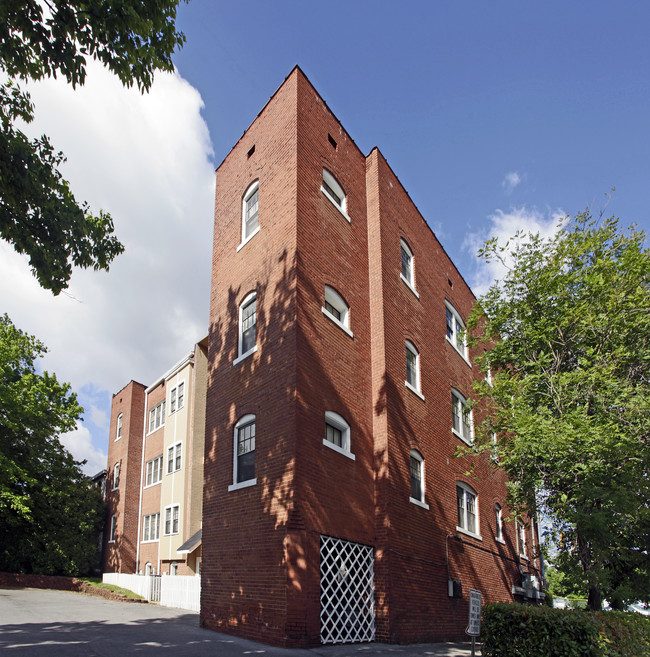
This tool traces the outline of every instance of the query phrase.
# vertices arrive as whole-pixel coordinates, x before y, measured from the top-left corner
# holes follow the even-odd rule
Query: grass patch
[[[127,589],[122,588],[118,586],[104,583],[102,582],[101,578],[95,577],[82,577],[77,579],[88,583],[97,588],[108,590],[125,596],[130,599],[143,599],[142,597]]]

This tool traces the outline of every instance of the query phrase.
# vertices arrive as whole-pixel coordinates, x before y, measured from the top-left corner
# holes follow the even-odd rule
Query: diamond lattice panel
[[[344,643],[374,641],[374,588],[373,575],[374,553],[371,547],[327,536],[321,536],[321,643]]]

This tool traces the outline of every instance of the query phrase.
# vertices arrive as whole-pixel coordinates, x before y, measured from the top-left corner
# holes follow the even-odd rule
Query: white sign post
[[[480,636],[481,610],[481,592],[477,590],[472,589],[470,590],[469,611],[469,620],[466,632],[468,635],[472,636],[472,657],[475,657],[475,640],[476,636]]]

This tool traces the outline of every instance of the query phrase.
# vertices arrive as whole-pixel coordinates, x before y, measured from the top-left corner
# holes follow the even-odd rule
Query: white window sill
[[[406,387],[421,399],[425,402],[425,398],[419,390],[418,390],[407,381],[405,381],[405,383]]]
[[[470,368],[472,368],[472,365],[469,360],[466,354],[461,351],[454,342],[452,342],[446,334],[445,338],[449,344],[453,347],[456,352],[460,355]]]
[[[146,544],[159,543],[159,539],[152,539],[144,541],[146,540],[141,541],[141,544]]]
[[[354,461],[356,458],[354,454],[347,450],[331,442],[326,439],[323,439],[323,444],[333,450],[345,456]]]
[[[468,445],[471,446],[474,444],[474,440],[472,436],[469,440],[462,435],[452,427],[452,433]]]
[[[345,211],[327,191],[322,185],[321,187],[321,191],[328,199],[345,219],[351,224],[351,219]]]
[[[481,541],[483,540],[481,536],[478,534],[473,533],[465,529],[458,526],[456,526],[456,530],[461,533],[468,536]]]
[[[526,555],[522,554],[519,555],[520,558],[525,560],[528,561],[529,559]]]
[[[178,530],[177,532],[173,532],[169,534],[163,534],[164,537],[177,535],[179,534]]]
[[[121,439],[121,436],[120,436],[116,438],[115,437],[115,442],[116,442]]]
[[[145,491],[146,489],[151,488],[157,485],[161,484],[162,480],[162,479],[158,481],[144,486]]]
[[[259,224],[254,231],[247,237],[241,243],[238,247],[237,246],[236,252],[238,252],[256,235],[260,230]]]
[[[110,544],[114,544],[116,542],[114,538],[113,540],[109,540],[108,543]]]
[[[404,277],[404,276],[400,271],[400,277],[401,279],[407,286],[415,296],[419,299],[420,297],[419,293],[417,292],[411,283],[408,279]]]
[[[119,490],[119,487],[115,487],[111,489],[111,492]]]
[[[258,479],[255,478],[241,482],[232,484],[227,487],[229,492],[256,485]]]
[[[495,538],[495,541],[501,544],[505,545],[506,543],[504,539],[499,538]]]
[[[352,338],[354,337],[353,332],[339,320],[333,315],[324,307],[320,308],[327,317]]]
[[[414,504],[427,510],[429,510],[429,505],[415,498],[409,497],[409,501]]]
[[[237,357],[233,362],[233,366],[235,366],[250,356],[257,351],[257,345],[255,345],[255,346],[243,354]]]

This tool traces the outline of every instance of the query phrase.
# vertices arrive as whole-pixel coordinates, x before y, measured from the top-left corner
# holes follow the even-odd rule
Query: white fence
[[[160,597],[159,604],[166,606],[200,612],[200,596],[201,590],[200,577],[192,576],[154,576],[117,573],[103,573],[103,579],[105,583],[112,584],[130,590],[148,600],[154,600],[154,581],[157,580],[160,584]]]

